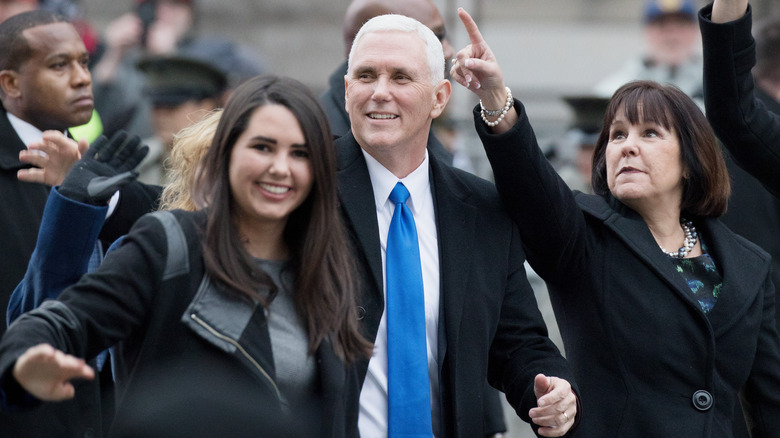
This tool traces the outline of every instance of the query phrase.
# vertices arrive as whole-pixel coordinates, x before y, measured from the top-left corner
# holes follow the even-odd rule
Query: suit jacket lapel
[[[467,202],[472,193],[455,176],[453,169],[441,163],[434,155],[429,153],[432,190],[438,235],[441,296],[438,359],[441,367],[446,351],[446,344],[456,344],[471,263],[469,255],[476,238],[475,222],[477,215],[476,207]],[[367,325],[372,328],[371,336],[375,336],[384,305],[381,248],[379,239],[374,198],[367,167],[359,146],[349,131],[335,142],[338,155],[338,174],[340,202],[350,228],[356,239],[359,252],[364,256],[371,276],[369,285],[364,285],[365,290],[360,305],[367,307]]]
[[[4,108],[0,104],[0,137],[3,143],[0,146],[0,169],[5,169],[10,170],[15,169],[19,169],[30,166],[19,161],[19,152],[26,149],[26,145],[22,141],[9,121]]]
[[[438,351],[438,362],[441,371],[448,345],[457,345],[461,319],[467,288],[468,277],[473,264],[470,256],[476,237],[476,225],[477,210],[474,205],[467,203],[472,193],[455,176],[453,169],[441,163],[430,153],[431,181],[436,218],[439,251],[440,291],[440,315]]]
[[[375,336],[384,307],[381,247],[373,191],[367,167],[359,146],[350,131],[336,141],[338,157],[338,170],[339,198],[348,226],[355,238],[358,251],[364,258],[371,278],[362,278],[370,284],[363,284],[364,292],[360,298],[360,305],[364,307],[368,320],[366,325],[371,328],[371,335]],[[372,336],[369,340],[374,341]]]

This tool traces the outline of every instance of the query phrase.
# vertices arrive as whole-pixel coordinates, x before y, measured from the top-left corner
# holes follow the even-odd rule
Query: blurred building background
[[[457,51],[469,42],[456,15],[457,7],[464,7],[474,16],[486,40],[490,44],[502,67],[506,83],[512,88],[513,94],[524,102],[540,142],[545,143],[562,135],[572,119],[571,110],[562,101],[563,96],[588,94],[596,83],[643,49],[641,18],[644,0],[435,0],[445,19],[450,40]],[[200,33],[222,35],[253,47],[263,57],[270,72],[290,76],[302,81],[318,94],[326,89],[328,76],[344,59],[344,50],[341,32],[342,18],[350,0],[193,0],[198,11],[198,25]],[[471,110],[476,101],[470,93],[455,85],[455,92],[449,107],[449,115],[454,121],[466,153],[471,159],[475,173],[489,179],[490,170],[473,130]],[[87,18],[100,33],[112,19],[135,8],[136,0],[81,0]],[[508,407],[509,438],[533,437],[530,428],[518,420]],[[771,0],[751,0],[755,17],[780,13],[780,2]],[[705,0],[697,0],[698,7],[707,4]]]

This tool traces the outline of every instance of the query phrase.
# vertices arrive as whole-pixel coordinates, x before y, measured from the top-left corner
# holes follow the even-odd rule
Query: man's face
[[[375,157],[391,150],[421,144],[424,149],[427,141],[431,120],[440,114],[449,95],[437,104],[437,86],[433,85],[425,53],[425,43],[413,32],[383,31],[366,34],[359,40],[355,49],[349,71],[346,77],[346,109],[349,114],[353,134],[360,145],[370,154]]]
[[[700,33],[696,22],[685,17],[674,14],[670,14],[657,19],[646,26],[645,33],[650,57],[655,61],[663,65],[676,66],[683,64],[692,56],[700,45],[699,40]]]
[[[81,38],[73,26],[68,23],[52,23],[27,29],[23,33],[31,49],[31,56],[19,69],[17,73],[19,109],[21,118],[42,130],[51,129],[62,130],[86,123],[90,120],[94,106],[90,73],[87,67],[89,56]]]

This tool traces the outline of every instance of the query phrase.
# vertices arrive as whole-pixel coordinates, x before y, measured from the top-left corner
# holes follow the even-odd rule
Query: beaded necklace
[[[692,222],[681,217],[680,222],[685,235],[684,244],[675,252],[669,252],[659,245],[659,248],[667,255],[674,258],[682,259],[686,257],[697,243],[698,235]]]

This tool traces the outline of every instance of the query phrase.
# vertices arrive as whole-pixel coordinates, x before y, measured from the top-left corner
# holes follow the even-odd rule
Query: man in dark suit
[[[56,156],[28,153],[27,147],[32,143],[41,141],[45,130],[64,132],[70,127],[81,125],[89,121],[93,110],[91,79],[87,66],[89,55],[77,31],[65,18],[49,12],[37,10],[12,17],[0,24],[0,98],[2,104],[0,111],[0,187],[4,208],[0,209],[0,245],[3,249],[4,260],[0,265],[0,306],[3,310],[0,322],[0,333],[5,331],[5,312],[10,294],[22,278],[35,243],[40,220],[49,190],[46,184],[21,182],[17,178],[17,171],[30,166],[20,161],[20,152],[29,156],[35,162],[61,159],[66,153]],[[69,167],[79,156],[71,150]]]
[[[4,208],[0,209],[0,245],[3,249],[3,260],[0,264],[0,334],[6,330],[5,312],[10,294],[22,278],[36,242],[38,228],[50,188],[42,183],[22,182],[17,179],[17,171],[30,166],[20,161],[20,151],[31,162],[71,159],[63,165],[69,167],[78,156],[78,150],[44,155],[27,152],[27,145],[42,141],[44,130],[55,130],[62,133],[68,128],[86,123],[92,115],[93,105],[90,74],[87,68],[89,55],[76,29],[62,17],[49,12],[35,11],[14,16],[0,24],[0,99],[2,106],[0,117],[0,184]],[[93,396],[67,405],[10,416],[3,414],[0,418],[0,433],[4,436],[74,436],[65,424],[70,416],[83,416],[78,426],[80,434],[94,432],[93,425],[100,424],[99,410],[95,409]],[[69,142],[59,142],[65,150],[69,147]],[[91,385],[88,391],[97,391],[97,385]]]
[[[0,190],[3,206],[0,210],[0,246],[3,250],[0,277],[0,334],[5,331],[7,300],[24,275],[35,244],[50,186],[59,184],[87,146],[85,140],[78,144],[68,137],[67,128],[88,123],[93,113],[92,81],[88,69],[89,55],[76,29],[63,17],[47,11],[36,10],[11,17],[0,24],[0,110]],[[99,405],[102,394],[110,402],[113,396],[110,388],[91,382],[83,382],[77,391],[81,395],[72,401],[55,405],[44,405],[32,411],[12,415],[0,414],[0,436],[46,436],[69,437],[100,436],[105,419]],[[113,201],[114,212],[104,227],[101,238],[108,244],[127,231],[138,216],[155,208],[160,188],[142,186],[136,182]],[[106,367],[106,382],[110,384],[110,367]]]
[[[344,77],[347,73],[347,59],[355,35],[366,21],[376,16],[386,14],[400,14],[416,19],[431,29],[441,43],[445,60],[450,59],[455,53],[448,39],[444,21],[438,9],[432,0],[353,0],[346,10],[342,29],[345,49],[345,59],[330,76],[328,82],[329,88],[320,97],[320,101],[328,117],[329,123],[334,136],[340,137],[350,130],[350,121],[345,106],[345,86]],[[485,383],[485,397],[487,405],[485,415],[485,429],[487,436],[501,438],[507,430],[500,393]],[[428,140],[428,150],[447,166],[453,164],[453,154],[444,147],[431,128]]]
[[[422,428],[421,436],[485,436],[483,418],[486,407],[481,384],[485,375],[493,386],[503,391],[519,416],[533,425],[542,436],[563,436],[577,420],[577,400],[572,390],[569,366],[549,339],[523,268],[524,256],[515,226],[503,211],[493,184],[444,164],[428,150],[430,123],[443,112],[451,92],[450,82],[444,79],[444,58],[440,42],[429,28],[412,19],[395,14],[370,19],[354,39],[345,80],[346,104],[352,130],[337,140],[340,199],[362,273],[364,290],[358,301],[364,335],[375,344],[373,357],[360,368],[361,380],[359,428],[362,436],[395,436],[387,401],[392,399],[392,375],[388,367],[389,346],[397,339],[388,328],[387,302],[394,295],[386,288],[386,267],[388,235],[397,205],[388,198],[401,184],[411,193],[407,206],[413,214],[420,256],[421,292],[424,297],[424,324],[428,382],[414,389],[430,399],[429,425]]]

